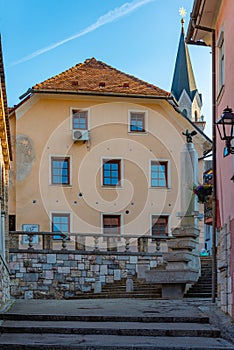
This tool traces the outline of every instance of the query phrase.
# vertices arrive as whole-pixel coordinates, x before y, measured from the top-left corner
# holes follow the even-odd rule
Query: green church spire
[[[171,92],[178,102],[183,91],[184,89],[192,101],[197,91],[194,75],[192,67],[189,53],[187,45],[185,42],[184,25],[184,20],[182,17],[181,24],[182,22],[182,27],[179,44],[176,60],[173,79],[172,83]]]

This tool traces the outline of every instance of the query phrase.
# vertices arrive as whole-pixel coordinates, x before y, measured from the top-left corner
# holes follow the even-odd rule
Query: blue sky
[[[0,29],[2,41],[7,89],[8,105],[12,106],[20,102],[19,98],[27,89],[40,82],[92,57],[102,61],[124,72],[135,76],[170,92],[181,27],[179,9],[183,6],[187,12],[185,27],[186,31],[194,0],[39,0],[0,0]],[[211,137],[211,56],[209,48],[189,46],[190,54],[198,90],[203,94],[203,113],[207,122],[206,133]]]

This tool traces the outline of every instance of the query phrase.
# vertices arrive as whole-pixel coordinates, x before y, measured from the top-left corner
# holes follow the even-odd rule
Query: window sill
[[[120,189],[124,189],[124,187],[122,186],[114,186],[102,185],[101,188],[104,189],[110,189],[115,190]]]
[[[148,131],[140,132],[128,131],[129,136],[130,135],[135,135],[133,136],[138,135],[149,135],[149,132]]]
[[[149,189],[157,189],[166,190],[170,190],[171,188],[170,187],[166,187],[154,186],[150,186]]]
[[[79,131],[87,131],[90,129],[86,128],[74,128],[74,126],[71,130],[71,131],[75,130],[76,132],[76,130]]]
[[[72,184],[49,184],[49,186],[54,187],[66,187],[71,188],[72,186]]]

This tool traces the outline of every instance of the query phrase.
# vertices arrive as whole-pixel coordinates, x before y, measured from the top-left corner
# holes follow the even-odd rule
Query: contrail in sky
[[[80,37],[97,29],[102,26],[126,15],[137,9],[142,6],[156,0],[133,0],[135,1],[125,3],[125,4],[110,11],[104,15],[98,18],[97,21],[92,24],[80,32],[76,34],[58,42],[44,48],[38,50],[27,56],[26,56],[19,60],[11,64],[10,66],[14,66],[21,63],[28,61],[36,57],[54,49],[68,42]]]

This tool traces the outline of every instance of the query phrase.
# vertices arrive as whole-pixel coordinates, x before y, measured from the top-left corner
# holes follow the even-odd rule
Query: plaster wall
[[[217,41],[221,32],[223,29],[224,35],[225,76],[223,89],[217,92],[217,118],[220,117],[224,109],[228,106],[234,109],[234,99],[233,95],[234,83],[234,48],[232,44],[234,27],[233,19],[234,7],[234,2],[231,0],[225,0],[222,4],[217,23],[216,32],[217,38],[216,36]],[[225,146],[225,142],[220,140],[219,135],[217,135],[217,169],[218,185],[217,187],[219,203],[220,203],[221,225],[222,227],[227,222],[229,217],[234,218],[234,205],[233,201],[234,195],[234,188],[230,180],[234,173],[234,155],[230,155],[224,158],[223,155],[223,149]],[[218,50],[217,52],[217,73],[218,71]]]
[[[17,230],[22,230],[22,224],[40,224],[40,231],[51,231],[51,212],[71,213],[71,232],[84,233],[100,233],[103,214],[112,213],[121,214],[122,224],[121,233],[144,234],[149,233],[151,215],[170,214],[170,230],[180,224],[176,214],[180,211],[180,190],[179,186],[180,166],[180,153],[183,148],[185,140],[182,133],[189,126],[183,118],[178,119],[178,114],[165,102],[151,104],[141,101],[137,103],[117,101],[109,98],[100,102],[94,98],[72,99],[59,98],[36,98],[27,105],[18,110],[16,116],[16,164],[17,174],[12,173],[16,178],[16,208],[11,200],[11,214],[15,211],[16,217]],[[71,186],[59,186],[51,185],[50,174],[50,156],[69,156],[71,163]],[[90,142],[76,142],[72,141],[71,108],[81,108],[88,109],[89,115]],[[122,168],[122,179],[121,186],[116,189],[102,187],[102,159],[121,158]],[[151,188],[150,181],[150,160],[169,160],[169,188]],[[129,111],[146,111],[146,125],[148,125],[148,132],[144,134],[134,134],[128,132]],[[203,151],[201,145],[195,143],[199,157]],[[200,182],[203,164],[199,164]],[[15,191],[13,186],[10,191]]]
[[[221,303],[222,308],[234,318],[234,266],[233,262],[234,242],[234,187],[232,181],[230,180],[234,173],[234,155],[230,155],[224,158],[223,155],[224,141],[221,141],[217,133],[217,193],[219,205],[221,221],[220,242],[222,243],[228,236],[228,241],[226,257],[226,262],[228,269],[226,272],[223,268],[219,272],[219,287]],[[234,48],[232,44],[234,27],[233,19],[234,7],[234,2],[231,0],[225,0],[222,3],[216,26],[216,36],[217,44],[221,33],[223,30],[224,38],[224,84],[220,90],[217,90],[217,120],[221,115],[225,107],[228,106],[234,109],[234,99],[233,95],[234,83]],[[217,78],[219,68],[218,49],[216,50],[217,62]],[[218,254],[222,256],[222,250],[220,250]]]

